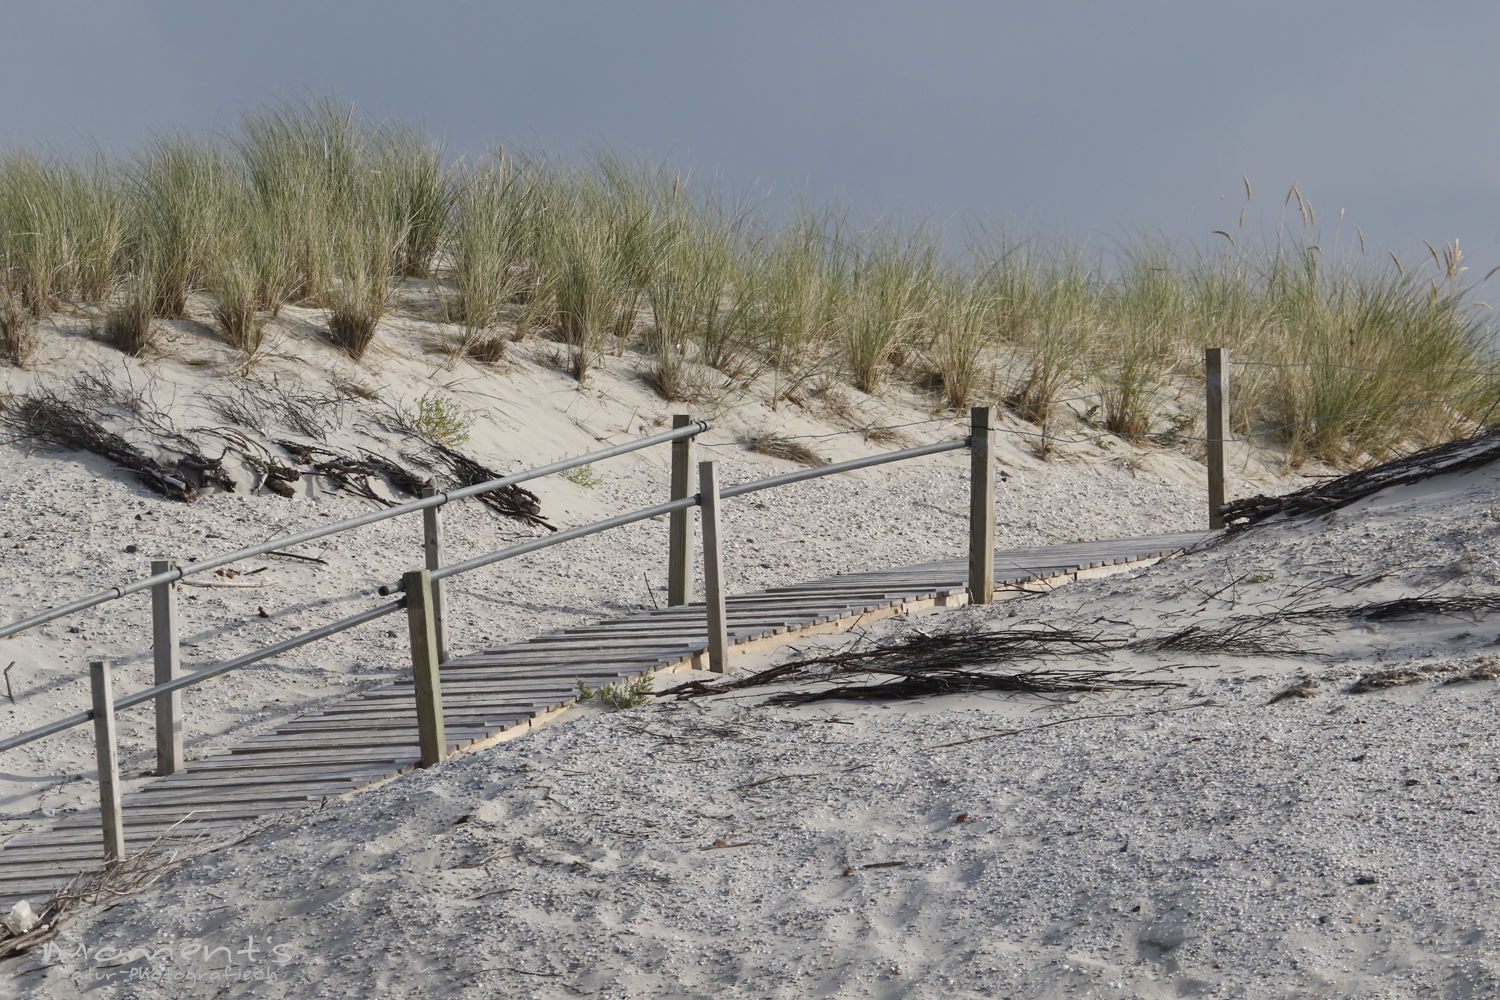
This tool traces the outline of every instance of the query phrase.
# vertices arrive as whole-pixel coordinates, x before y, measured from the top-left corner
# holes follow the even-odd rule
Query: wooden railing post
[[[124,857],[125,851],[117,746],[110,664],[108,660],[90,662],[90,675],[104,853],[106,862],[114,862]]]
[[[180,674],[179,618],[175,583],[160,583],[152,587],[154,684],[159,685],[175,680]],[[184,738],[180,690],[155,696],[156,775],[163,776],[178,772],[184,766]],[[168,560],[152,560],[150,573],[154,576],[176,568],[176,562]]]
[[[433,615],[431,571],[424,569],[405,573],[403,579],[408,615],[421,763],[424,768],[440,763],[447,755],[437,648]]]
[[[992,602],[994,590],[995,493],[995,411],[993,407],[972,407],[971,412],[971,482],[969,576],[968,589],[971,604],[987,604]]]
[[[428,507],[423,510],[424,550],[425,567],[430,571],[442,568],[444,555],[442,513],[442,507]],[[433,581],[431,587],[433,620],[438,663],[445,663],[448,658],[448,650],[444,595],[442,581]],[[437,492],[434,486],[422,489],[423,498],[431,497]]]
[[[669,548],[667,578],[667,606],[678,606],[688,603],[691,572],[690,538],[691,534],[690,510],[686,509],[669,514]],[[691,483],[692,438],[682,438],[672,442],[671,463],[670,500],[682,499],[688,496]],[[673,430],[686,427],[692,422],[689,414],[674,414],[672,420]]]
[[[1225,475],[1225,444],[1229,427],[1227,368],[1229,361],[1227,348],[1205,348],[1206,399],[1206,424],[1209,524],[1210,529],[1224,528],[1225,522],[1217,510],[1227,502]]]
[[[718,673],[727,673],[727,632],[725,598],[723,584],[717,465],[715,461],[699,462],[699,482],[705,589],[706,619],[708,639],[709,670]]]

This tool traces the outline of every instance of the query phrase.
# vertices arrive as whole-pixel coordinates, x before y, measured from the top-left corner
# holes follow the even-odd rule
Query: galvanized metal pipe
[[[581,537],[700,505],[698,494],[566,530],[432,571],[430,579],[440,580]],[[406,607],[402,599],[180,678],[133,694],[115,702],[116,710],[126,708],[361,624]],[[717,496],[725,499],[810,479],[969,447],[970,439],[966,437],[800,471],[720,489]],[[0,752],[79,725],[93,718],[91,710],[0,741]],[[496,487],[492,484],[482,484],[365,516],[371,520],[435,505],[441,498],[456,499]],[[130,592],[158,583],[172,581],[209,564],[209,560],[132,584]],[[701,432],[693,428],[708,429],[706,420],[692,426],[631,443],[638,447]],[[520,474],[533,477],[586,463],[587,456]],[[290,544],[301,535],[241,551],[253,554]],[[377,588],[381,596],[400,592],[404,586],[398,581]],[[615,455],[635,448],[627,445],[594,455]],[[357,518],[342,524],[350,528],[369,521]],[[320,535],[344,529],[329,525]],[[517,481],[514,476],[494,483]],[[104,596],[93,603],[102,603],[112,597]]]
[[[477,495],[656,445],[699,434],[711,428],[710,421],[700,419],[687,427],[663,432],[627,443],[496,479],[384,509],[209,558],[104,591],[14,622],[0,629],[0,638],[5,638],[28,628],[166,583],[252,557],[379,521]]]
[[[688,497],[562,531],[433,571],[431,579],[436,581],[568,541],[653,517],[699,505],[702,495]],[[723,499],[842,472],[900,461],[965,448],[969,443],[968,437],[824,466],[720,489],[718,495]],[[402,581],[394,581],[377,588],[381,596],[399,592],[403,589]]]
[[[232,659],[115,700],[113,708],[117,711],[150,701],[161,695],[171,693],[250,664],[257,662],[403,609],[405,598],[377,607]],[[0,741],[0,753],[85,723],[95,717],[91,709]]]
[[[604,520],[565,530],[462,562],[449,565],[432,572],[431,579],[437,581],[518,556],[614,528],[698,505],[700,498],[696,495],[653,506]],[[403,591],[404,581],[396,581],[378,587],[378,593],[386,595]]]
[[[723,488],[719,492],[719,496],[724,499],[843,472],[966,448],[970,443],[970,438],[966,437],[883,454],[798,471],[779,476]]]
[[[396,612],[406,607],[404,599],[379,606],[266,647],[253,651],[166,683],[149,688],[117,700],[114,707],[119,710],[149,701],[159,695],[182,689],[253,663],[266,659]]]

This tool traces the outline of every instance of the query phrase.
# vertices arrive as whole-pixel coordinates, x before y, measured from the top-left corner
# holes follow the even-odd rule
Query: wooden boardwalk
[[[419,759],[413,687],[408,678],[354,694],[151,783],[124,797],[127,851],[140,849],[192,813],[175,835],[218,834],[242,828],[251,820],[301,808],[373,785],[415,767]],[[448,750],[472,749],[521,735],[573,704],[577,678],[598,685],[660,671],[704,667],[707,639],[702,603],[651,611],[557,632],[451,659],[440,668]],[[800,635],[838,631],[908,610],[967,603],[966,560],[952,560],[897,569],[846,575],[735,596],[726,600],[731,653],[778,645]],[[0,849],[0,913],[21,897],[39,901],[79,871],[103,861],[98,810],[88,810],[59,819],[49,830],[17,837]],[[1061,581],[1095,570],[1161,557],[1201,542],[1213,533],[1190,533],[996,551],[996,587],[1046,580]]]

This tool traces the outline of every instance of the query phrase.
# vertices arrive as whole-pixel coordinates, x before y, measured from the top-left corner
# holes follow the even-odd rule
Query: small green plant
[[[1247,582],[1254,584],[1269,582],[1274,580],[1275,576],[1274,572],[1264,571],[1253,573],[1247,578]]]
[[[473,414],[454,401],[445,398],[430,390],[418,400],[414,410],[404,412],[408,424],[424,437],[450,447],[457,447],[468,440],[475,418]]]
[[[602,484],[604,480],[601,476],[593,472],[591,463],[574,468],[561,473],[565,478],[579,486],[586,488],[593,488]]]
[[[651,701],[653,684],[651,676],[642,676],[633,680],[610,683],[596,687],[590,685],[581,678],[576,680],[579,701],[584,701],[596,698],[615,709],[624,709],[638,707]]]

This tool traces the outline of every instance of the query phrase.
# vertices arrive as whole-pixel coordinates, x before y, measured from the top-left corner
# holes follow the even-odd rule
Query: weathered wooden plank
[[[175,839],[242,828],[247,818],[300,809],[403,773],[417,764],[417,719],[412,680],[398,679],[323,706],[229,750],[194,761],[176,774],[156,780],[125,797],[126,846],[136,850],[170,828]],[[703,653],[708,639],[706,608],[701,604],[655,609],[485,649],[444,663],[440,672],[449,750],[511,731],[573,702],[577,678],[595,684],[620,680]],[[969,560],[954,559],[895,569],[838,576],[725,597],[726,638],[731,646],[767,641],[811,627],[844,623],[910,603],[963,597]],[[62,818],[52,830],[18,837],[0,851],[0,898],[42,891],[103,860],[98,835],[99,813],[91,811]],[[1170,554],[1214,536],[1206,531],[1132,539],[1119,539],[995,551],[996,585],[1010,587]],[[173,829],[180,816],[192,817]]]
[[[398,731],[371,734],[355,733],[328,739],[320,739],[297,736],[279,738],[275,740],[261,743],[244,743],[234,748],[233,752],[238,755],[249,756],[264,753],[282,753],[347,749],[418,746],[417,730],[413,729],[409,737]],[[456,728],[447,733],[449,743],[472,741],[487,734],[483,729],[460,730]]]
[[[548,676],[541,671],[574,666],[599,670],[607,666],[618,665],[631,667],[679,654],[681,645],[649,647],[621,653],[605,649],[581,650],[549,650],[544,648],[502,655],[489,655],[451,659],[441,667],[441,672],[445,680],[451,672],[478,667],[495,668],[504,667],[532,669],[532,676]]]
[[[309,739],[316,742],[345,740],[345,745],[354,745],[365,738],[374,739],[401,737],[419,732],[420,727],[415,719],[370,720],[323,727],[306,727],[278,730],[278,735],[297,738],[294,742],[305,745]],[[496,714],[461,717],[446,716],[451,731],[458,734],[481,735],[493,730],[507,728],[517,722],[527,721],[534,717],[533,713]]]
[[[418,759],[416,753],[409,753],[403,748],[399,749],[387,748],[385,752],[373,752],[368,748],[358,748],[345,751],[321,751],[293,754],[238,754],[211,762],[200,762],[191,769],[200,773],[215,770],[240,770],[252,768],[274,768],[316,761],[320,763],[343,762],[362,765],[372,762],[381,762],[393,766],[407,764]]]
[[[354,789],[352,784],[284,785],[273,781],[249,785],[239,785],[220,789],[206,788],[177,791],[152,790],[135,793],[124,798],[125,810],[138,806],[196,803],[212,804],[244,800],[260,802],[277,801],[316,801],[343,794]]]
[[[632,655],[642,652],[651,652],[657,649],[673,649],[686,643],[674,636],[663,636],[659,633],[624,634],[618,633],[603,633],[592,636],[538,636],[516,647],[517,652],[529,651],[564,652],[576,651],[589,652],[599,649],[628,649]]]
[[[415,713],[404,711],[372,712],[354,715],[306,720],[280,727],[274,732],[285,735],[315,732],[340,732],[365,729],[413,728],[419,724]],[[502,724],[518,718],[527,719],[535,717],[539,711],[528,706],[500,705],[479,709],[466,709],[446,715],[460,729],[482,728],[493,724]]]

